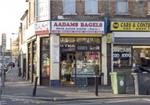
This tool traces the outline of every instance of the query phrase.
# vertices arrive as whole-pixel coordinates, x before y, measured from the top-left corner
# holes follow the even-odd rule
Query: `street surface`
[[[13,69],[8,71],[6,75],[6,81],[5,86],[2,95],[2,99],[0,99],[0,105],[150,105],[150,99],[148,95],[148,97],[144,97],[138,98],[140,97],[134,98],[136,97],[131,97],[127,95],[127,97],[123,98],[118,97],[118,98],[113,96],[111,92],[111,91],[109,91],[110,93],[108,94],[102,93],[97,97],[88,99],[88,96],[90,96],[94,93],[90,94],[92,93],[85,94],[89,91],[81,92],[84,90],[80,90],[80,92],[76,93],[78,92],[74,90],[68,91],[70,90],[54,90],[44,87],[38,87],[37,96],[35,97],[32,96],[32,93],[33,85],[19,77],[18,76],[18,70],[17,68],[13,68]],[[102,97],[104,94],[106,98],[102,98]],[[101,99],[100,97],[101,95]],[[108,97],[110,98],[107,98]],[[72,99],[69,99],[70,98]],[[78,98],[80,99],[77,99]],[[96,98],[98,99],[95,99]],[[55,99],[57,100],[54,100]],[[68,99],[70,100],[67,100]]]
[[[77,101],[78,100],[74,101],[70,101],[56,102],[52,103],[52,105],[150,105],[150,99],[145,99],[147,98],[143,99],[108,99],[102,100],[104,99],[89,100],[79,100]]]
[[[0,105],[150,105],[150,99],[144,98],[140,98],[142,99],[138,98],[134,99],[133,97],[133,99],[127,98],[129,99],[125,98],[127,99],[99,99],[93,100],[95,99],[89,100],[81,100],[65,101],[47,101],[31,99],[25,99],[17,97],[9,96],[5,96],[7,97],[3,97],[3,98]]]

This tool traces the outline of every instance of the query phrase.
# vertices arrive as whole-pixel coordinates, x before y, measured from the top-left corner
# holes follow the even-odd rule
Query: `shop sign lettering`
[[[77,50],[84,51],[99,51],[100,50],[100,46],[98,45],[93,46],[95,45],[78,45],[76,46]]]
[[[116,58],[124,58],[131,57],[131,54],[129,53],[115,53],[114,51],[113,57]]]
[[[114,31],[150,31],[150,22],[111,22],[111,30]]]
[[[103,33],[104,31],[104,22],[102,21],[87,21],[89,22],[81,21],[52,21],[51,28],[51,32],[56,33]]]
[[[50,23],[46,21],[47,22],[39,22],[35,24],[35,33],[38,34],[46,34],[50,32],[50,25],[49,27]]]

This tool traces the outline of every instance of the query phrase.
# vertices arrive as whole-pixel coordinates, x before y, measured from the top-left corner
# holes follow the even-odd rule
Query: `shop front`
[[[59,48],[58,48],[60,53],[59,54],[59,70],[58,70],[60,85],[67,86],[75,85],[80,86],[85,86],[94,85],[95,69],[95,65],[98,65],[99,71],[100,74],[101,70],[102,61],[101,54],[101,48],[103,28],[104,23],[102,22],[98,22],[92,21],[88,22],[72,21],[53,21],[52,24],[52,33],[57,33],[57,35],[59,38]]]
[[[27,79],[33,82],[35,81],[35,77],[38,77],[38,84],[43,85],[49,85],[50,77],[50,46],[49,29],[50,31],[49,27],[50,23],[46,21],[44,22],[38,22],[33,24],[32,29],[32,34],[30,30],[28,30],[28,34],[30,34],[30,38],[29,36],[26,41],[27,41]]]
[[[101,60],[100,56],[101,50],[101,38],[99,37],[72,37],[74,36],[67,37],[61,36],[60,39],[60,64],[61,80],[62,84],[75,84],[75,83],[79,85],[93,85],[94,81],[93,81],[95,76],[94,67],[96,64],[100,66],[101,64]],[[83,83],[81,82],[82,80],[83,82]]]
[[[35,31],[37,38],[37,57],[36,61],[37,62],[36,64],[37,66],[36,71],[37,69],[36,76],[40,77],[39,78],[38,81],[40,85],[49,86],[50,84],[50,39],[49,35],[50,31],[50,22],[48,21],[45,21],[41,22],[37,22],[35,26]]]
[[[128,74],[131,74],[131,73],[133,69],[132,69],[135,65],[139,65],[145,68],[146,69],[150,69],[150,22],[139,22],[141,21],[132,22],[128,21],[130,22],[111,22],[111,27],[113,38],[113,52],[112,50],[113,57],[112,61],[113,67],[113,71],[119,71],[124,72]],[[131,77],[127,78],[130,79]],[[130,75],[126,75],[128,76]]]

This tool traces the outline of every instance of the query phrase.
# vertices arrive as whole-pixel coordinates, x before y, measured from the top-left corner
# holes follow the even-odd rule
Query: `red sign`
[[[35,34],[39,35],[40,34],[48,34],[50,31],[50,25],[49,27],[50,23],[51,22],[45,21],[47,22],[39,22],[35,24]]]

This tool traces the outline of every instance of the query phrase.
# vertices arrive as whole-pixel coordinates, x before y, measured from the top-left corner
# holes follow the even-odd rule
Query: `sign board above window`
[[[104,22],[102,21],[52,21],[51,28],[51,32],[56,33],[103,33],[104,31]]]
[[[142,22],[138,21],[140,22],[111,22],[111,30],[114,31],[144,31],[142,32],[146,31],[150,31],[150,22]]]

